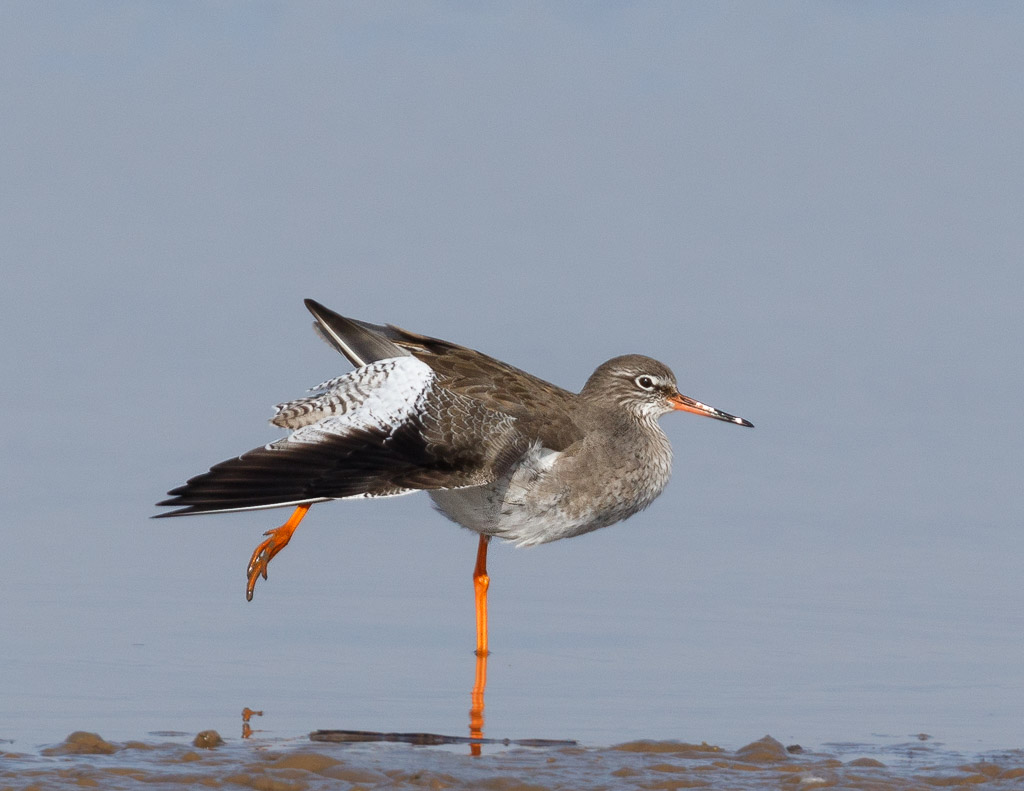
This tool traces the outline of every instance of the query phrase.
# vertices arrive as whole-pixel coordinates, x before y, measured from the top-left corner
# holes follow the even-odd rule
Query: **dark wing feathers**
[[[314,328],[318,335],[334,348],[348,358],[353,365],[359,367],[378,360],[406,355],[410,353],[392,342],[387,336],[387,328],[347,318],[342,316],[311,299],[307,299],[304,303],[315,319]]]
[[[390,496],[426,489],[455,488],[485,484],[501,476],[526,449],[530,443],[516,430],[515,421],[469,400],[449,394],[437,406],[447,410],[444,420],[439,412],[430,410],[390,430],[378,427],[351,427],[343,434],[322,433],[316,442],[296,442],[287,438],[221,463],[168,493],[172,496],[157,505],[179,507],[165,516],[258,508],[342,498]],[[465,419],[484,429],[483,442],[479,433],[468,436],[455,428]]]

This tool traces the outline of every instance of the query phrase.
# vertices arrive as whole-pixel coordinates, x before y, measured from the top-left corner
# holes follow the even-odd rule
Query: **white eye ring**
[[[647,375],[640,375],[634,380],[636,385],[640,388],[646,391],[654,391],[657,381],[655,378]]]

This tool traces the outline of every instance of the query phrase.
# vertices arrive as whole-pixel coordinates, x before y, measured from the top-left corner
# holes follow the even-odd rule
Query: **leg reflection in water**
[[[487,655],[477,654],[474,684],[471,695],[471,702],[469,731],[471,740],[480,740],[483,738],[484,715],[484,694],[486,685]],[[478,757],[481,753],[481,743],[477,741],[472,741],[470,745],[470,754]]]

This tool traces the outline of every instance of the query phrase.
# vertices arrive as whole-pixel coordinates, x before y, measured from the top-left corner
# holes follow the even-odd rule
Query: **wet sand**
[[[810,753],[795,745],[785,746],[768,735],[734,751],[705,743],[693,744],[671,741],[635,741],[605,748],[484,746],[482,756],[470,757],[468,745],[428,747],[397,743],[317,743],[304,736],[291,739],[224,739],[211,730],[192,735],[173,734],[122,743],[108,742],[96,733],[78,732],[33,754],[0,752],[0,789],[18,791],[95,788],[112,789],[250,788],[265,791],[397,788],[535,790],[549,789],[816,788],[837,787],[876,791],[946,787],[1021,788],[1024,784],[1024,751],[1017,750],[968,756],[949,751],[924,736],[886,745],[841,744]]]

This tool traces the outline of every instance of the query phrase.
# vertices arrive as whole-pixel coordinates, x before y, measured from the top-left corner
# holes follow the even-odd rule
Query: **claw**
[[[297,507],[287,522],[279,527],[268,530],[263,534],[269,537],[259,544],[252,554],[247,569],[247,577],[246,598],[248,602],[252,600],[257,579],[261,576],[266,580],[268,564],[289,542],[294,532],[310,507],[309,503]]]

